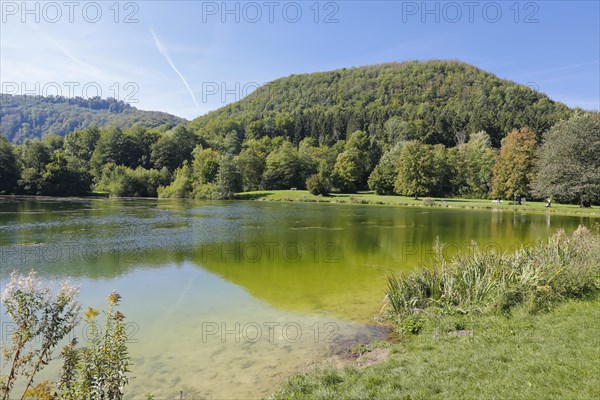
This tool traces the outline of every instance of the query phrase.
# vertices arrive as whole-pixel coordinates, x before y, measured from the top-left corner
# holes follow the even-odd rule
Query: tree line
[[[326,195],[334,191],[350,193],[367,189],[385,195],[426,196],[503,199],[552,197],[561,202],[587,205],[600,203],[600,117],[598,113],[576,112],[573,116],[554,125],[538,140],[539,135],[527,128],[515,129],[507,133],[499,148],[494,147],[491,136],[485,131],[456,135],[454,147],[415,140],[401,140],[391,145],[360,130],[330,145],[320,143],[308,136],[295,145],[289,138],[280,136],[243,139],[234,131],[216,143],[183,125],[170,129],[135,126],[125,129],[92,127],[70,133],[64,137],[49,135],[42,139],[26,140],[22,145],[13,145],[4,137],[0,137],[0,193],[61,196],[84,195],[92,191],[108,193],[113,196],[124,196],[212,199],[232,199],[237,192],[258,190],[307,189],[314,194]]]

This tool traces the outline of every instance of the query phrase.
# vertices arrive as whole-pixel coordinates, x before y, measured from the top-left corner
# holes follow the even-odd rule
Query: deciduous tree
[[[499,197],[510,198],[530,195],[530,186],[533,180],[536,148],[536,135],[526,128],[511,131],[502,142],[500,154],[493,168],[492,193],[492,197]]]
[[[225,155],[221,161],[218,173],[216,184],[215,199],[233,199],[235,194],[236,193],[242,191],[242,177],[238,167],[237,160],[233,155]]]
[[[404,142],[401,142],[385,153],[369,177],[368,183],[370,189],[375,191],[376,194],[381,195],[390,195],[394,194],[395,181],[398,175],[398,164],[403,146]]]
[[[538,170],[534,185],[534,192],[539,196],[551,196],[562,202],[577,202],[583,206],[591,204],[600,204],[600,113],[579,113],[568,120],[557,123],[544,135],[544,142],[540,148],[538,162]]]
[[[434,189],[438,181],[435,172],[435,160],[432,147],[417,141],[410,141],[405,144],[401,152],[398,167],[398,175],[395,184],[395,189],[397,193],[408,196],[413,196],[417,198],[421,195],[429,195]]]
[[[18,165],[17,158],[13,145],[10,144],[7,139],[0,135],[0,193],[5,194],[15,193],[17,184],[20,174],[20,170]]]
[[[266,168],[263,177],[263,185],[265,189],[280,189],[303,188],[305,184],[303,178],[302,163],[297,150],[290,142],[285,141],[282,145],[271,152],[266,159]]]

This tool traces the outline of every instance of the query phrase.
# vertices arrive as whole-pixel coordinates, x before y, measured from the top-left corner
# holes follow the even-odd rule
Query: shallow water
[[[45,280],[58,281],[68,277],[81,287],[82,304],[103,308],[105,297],[114,289],[123,296],[122,311],[127,317],[134,376],[127,390],[128,398],[143,398],[148,391],[160,398],[178,398],[181,390],[187,398],[254,398],[266,395],[292,371],[318,363],[341,344],[381,337],[383,330],[373,327],[373,317],[380,311],[388,273],[418,268],[419,263],[432,257],[436,239],[446,244],[444,256],[469,250],[472,243],[505,251],[550,235],[560,228],[571,232],[581,223],[589,225],[597,219],[589,217],[535,215],[507,212],[319,204],[243,202],[191,202],[168,200],[80,199],[69,200],[0,198],[0,282],[4,287],[10,271],[36,270]],[[6,337],[10,325],[2,314],[2,338]],[[81,336],[86,328],[81,325],[74,334]]]

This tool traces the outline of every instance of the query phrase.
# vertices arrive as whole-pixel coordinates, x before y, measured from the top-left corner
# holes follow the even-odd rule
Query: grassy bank
[[[600,208],[596,207],[588,208],[581,208],[577,205],[553,204],[551,208],[545,208],[545,202],[528,201],[521,205],[514,205],[507,201],[496,203],[490,200],[480,199],[428,198],[415,199],[411,197],[397,196],[382,196],[371,193],[343,194],[332,194],[328,196],[315,196],[304,190],[278,190],[274,191],[260,191],[237,193],[236,198],[242,200],[297,202],[343,203],[354,204],[363,204],[397,206],[422,206],[452,208],[502,210],[515,210],[528,212],[545,213],[600,215]]]
[[[530,249],[502,255],[479,252],[459,257],[447,264],[439,263],[408,275],[397,275],[389,278],[387,320],[396,326],[400,340],[396,343],[380,343],[360,350],[376,352],[384,348],[390,355],[381,363],[364,368],[355,365],[341,369],[328,367],[291,377],[272,398],[279,399],[301,398],[314,399],[359,398],[436,399],[508,399],[585,399],[600,398],[600,283],[600,236],[582,227],[571,236],[560,232],[547,242]]]
[[[600,398],[600,347],[598,335],[600,328],[600,302],[597,297],[592,300],[570,300],[547,314],[532,315],[517,308],[511,316],[485,316],[474,320],[465,327],[473,330],[473,336],[438,335],[423,334],[406,338],[400,343],[389,345],[391,353],[385,362],[363,369],[349,367],[342,370],[328,368],[291,378],[272,398],[279,399],[357,399],[377,398],[400,399],[578,399],[587,400]]]

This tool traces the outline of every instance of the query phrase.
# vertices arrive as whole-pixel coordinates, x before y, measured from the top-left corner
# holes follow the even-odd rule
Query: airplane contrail
[[[149,28],[151,34],[155,42],[157,48],[161,54],[166,60],[171,67],[180,78],[191,96],[194,103],[197,108],[201,108],[200,107],[191,88],[183,75],[178,69],[173,62],[167,52],[166,49],[159,40],[152,28]]]

